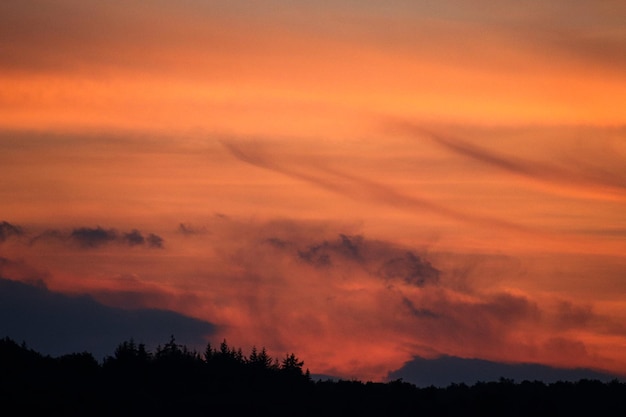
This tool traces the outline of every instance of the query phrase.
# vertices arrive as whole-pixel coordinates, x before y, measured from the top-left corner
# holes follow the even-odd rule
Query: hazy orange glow
[[[1,276],[21,280],[43,279],[51,289],[69,293],[86,293],[111,306],[167,308],[215,323],[220,330],[210,342],[226,339],[238,346],[264,345],[275,355],[294,350],[313,372],[378,380],[416,355],[431,357],[444,354],[512,362],[527,361],[563,366],[587,366],[626,374],[626,127],[626,78],[624,8],[559,4],[568,14],[558,18],[554,2],[526,10],[511,1],[509,7],[480,12],[451,0],[450,9],[398,3],[395,7],[366,2],[356,11],[346,2],[323,6],[276,2],[275,8],[207,2],[159,3],[115,2],[97,4],[68,0],[57,4],[5,2],[0,10],[0,113],[1,219],[25,228],[22,238],[0,240],[0,257],[20,261],[0,271]],[[163,237],[163,246],[157,249],[108,243],[85,249],[67,237],[78,227],[112,229],[120,236],[136,229]],[[429,276],[426,263],[439,272]]]

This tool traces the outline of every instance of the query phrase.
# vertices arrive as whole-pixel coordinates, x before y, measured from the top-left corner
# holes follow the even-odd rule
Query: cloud
[[[581,379],[595,379],[608,382],[616,378],[621,378],[625,376],[583,368],[560,368],[530,363],[505,363],[472,358],[464,358],[444,355],[434,359],[429,359],[417,356],[405,364],[399,369],[389,373],[387,380],[395,380],[400,378],[404,381],[412,383],[420,387],[436,386],[445,388],[453,383],[464,383],[470,385],[480,382],[486,382],[497,381],[501,378],[511,379],[516,382],[529,381],[542,381],[546,383],[552,383],[558,381],[577,381]]]
[[[307,241],[301,238],[300,242],[294,242],[274,237],[264,240],[270,245],[277,249],[295,253],[298,259],[310,265],[320,268],[345,268],[352,264],[358,265],[370,275],[392,282],[402,282],[408,285],[419,287],[438,284],[440,272],[426,260],[416,254],[414,250],[403,248],[381,240],[370,240],[361,235],[351,235],[339,233],[335,239],[325,239],[321,241]]]
[[[204,227],[198,227],[188,224],[184,223],[180,223],[178,227],[178,232],[182,234],[187,236],[208,233],[208,230]]]
[[[481,350],[493,354],[504,345],[511,343],[514,338],[515,329],[523,328],[525,324],[537,327],[537,330],[542,327],[542,311],[538,304],[524,296],[511,294],[506,292],[497,292],[493,294],[482,294],[468,299],[463,293],[448,292],[437,294],[432,301],[433,306],[428,306],[444,317],[446,321],[443,328],[437,332],[443,334],[450,341],[457,341],[471,345],[476,352]]]
[[[17,260],[1,257],[0,258],[0,277],[6,277],[14,280],[18,280],[24,282],[37,286],[44,285],[44,281],[49,278],[49,274],[34,267],[25,262],[23,259]]]
[[[163,248],[163,238],[155,234],[151,233],[150,233],[146,239],[147,243],[150,248],[159,248],[159,249]]]
[[[350,259],[361,263],[363,259],[359,249],[363,244],[363,236],[348,236],[344,234],[339,234],[339,239],[335,241],[325,241],[321,243],[313,244],[309,245],[306,249],[298,250],[298,256],[303,260],[314,265],[321,266],[328,266],[332,265],[332,256],[339,256],[346,259]]]
[[[573,367],[587,367],[591,369],[601,369],[607,372],[626,372],[610,358],[612,352],[602,351],[597,341],[607,338],[621,338],[625,328],[613,316],[594,314],[590,305],[569,302],[531,299],[526,296],[504,292],[470,295],[456,292],[446,288],[434,287],[425,292],[422,288],[416,292],[395,289],[402,301],[394,301],[402,306],[405,319],[398,326],[397,334],[413,335],[411,350],[415,355],[429,357],[440,354],[486,359],[501,362],[536,362],[564,368]],[[513,377],[508,374],[494,376]]]
[[[539,320],[541,314],[538,305],[530,300],[525,296],[514,295],[509,293],[498,293],[488,297],[483,301],[477,304],[477,308],[484,311],[487,316],[496,317],[503,323],[507,323],[511,324],[523,320]]]
[[[145,239],[141,233],[136,229],[134,229],[130,232],[126,233],[123,235],[123,239],[131,246],[142,245],[145,243]]]
[[[558,303],[556,318],[556,324],[558,328],[563,329],[584,327],[595,318],[595,315],[591,305],[576,305],[569,301],[562,301]]]
[[[413,353],[425,355],[440,354],[461,355],[507,361],[536,360],[540,358],[547,363],[571,364],[574,360],[580,363],[595,363],[590,354],[572,356],[568,354],[557,357],[554,352],[545,342],[549,336],[558,334],[565,335],[561,329],[552,327],[552,318],[554,313],[550,308],[522,295],[511,294],[503,291],[470,295],[445,288],[445,281],[438,286],[421,287],[393,287],[394,294],[387,299],[385,308],[396,313],[388,319],[402,315],[403,319],[393,324],[397,334],[403,334],[411,340]],[[577,340],[571,340],[572,343],[583,343]]]
[[[118,238],[116,230],[111,229],[105,230],[99,226],[96,228],[83,227],[75,229],[70,233],[69,238],[83,248],[94,248],[110,242],[114,241]]]
[[[425,244],[401,244],[389,239],[379,239],[352,223],[215,216],[201,220],[211,232],[193,237],[176,228],[178,222],[168,229],[167,257],[156,251],[139,251],[134,248],[148,247],[149,234],[132,227],[115,230],[116,239],[102,244],[115,248],[106,251],[80,246],[69,236],[75,227],[50,234],[57,240],[46,246],[19,245],[16,252],[3,255],[24,260],[34,267],[29,270],[0,261],[0,276],[33,283],[42,268],[51,271],[46,283],[58,291],[88,293],[98,302],[117,307],[159,307],[220,324],[219,334],[213,334],[212,342],[226,338],[243,345],[263,344],[273,352],[298,351],[317,371],[346,377],[379,380],[415,355],[444,354],[501,361],[533,361],[562,366],[599,366],[610,360],[622,365],[609,351],[595,341],[623,336],[623,327],[618,329],[619,315],[597,314],[593,311],[606,311],[602,305],[581,303],[566,293],[555,299],[518,288],[517,275],[532,276],[535,272],[518,259],[500,255],[441,252]],[[345,347],[336,353],[329,347],[338,343]]]
[[[317,162],[300,161],[296,164],[290,163],[286,157],[281,158],[273,155],[256,144],[250,144],[237,143],[231,140],[221,140],[222,145],[235,157],[243,162],[262,168],[283,174],[289,177],[308,182],[345,197],[359,201],[364,201],[412,211],[417,210],[423,210],[447,218],[462,222],[470,223],[520,232],[530,232],[527,228],[506,220],[484,216],[466,211],[460,211],[438,203],[425,196],[406,195],[388,185],[363,177],[331,168]]]
[[[322,247],[318,246],[313,246],[304,251],[298,251],[298,256],[303,260],[313,265],[320,267],[326,267],[332,265],[331,256],[327,253],[321,252]]]
[[[3,242],[10,238],[14,237],[18,237],[24,235],[24,231],[20,226],[14,225],[6,221],[2,221],[0,224],[0,242]]]
[[[622,196],[626,193],[626,172],[623,167],[623,160],[616,158],[615,153],[607,150],[602,150],[600,145],[595,149],[579,149],[576,160],[566,160],[567,164],[548,163],[503,153],[475,144],[467,140],[434,131],[420,126],[407,123],[400,123],[403,129],[418,135],[427,137],[439,145],[455,153],[506,172],[537,180],[564,185],[575,188],[587,187],[599,194],[603,190]],[[602,164],[595,163],[589,159],[595,155],[602,160]],[[583,130],[579,133],[597,136],[597,132]],[[565,159],[563,155],[554,156]],[[550,133],[547,129],[543,134]],[[598,143],[609,142],[605,140]]]
[[[292,246],[292,243],[288,241],[279,238],[273,237],[269,237],[271,238],[267,238],[265,242],[277,248],[281,249],[285,249]]]
[[[215,333],[217,327],[213,323],[188,317],[171,311],[155,309],[125,309],[109,307],[99,303],[89,296],[68,296],[48,290],[42,283],[37,286],[0,278],[0,327],[4,335],[18,341],[25,341],[28,346],[43,353],[53,355],[84,351],[89,351],[99,358],[112,354],[116,346],[123,341],[132,338],[153,348],[167,341],[172,334],[183,344],[200,349],[205,345],[208,337]]]
[[[402,300],[403,303],[407,308],[413,316],[420,318],[436,318],[441,317],[435,313],[431,310],[422,308],[417,308],[411,300],[405,297]]]
[[[421,287],[427,284],[438,284],[440,272],[428,262],[423,260],[411,252],[406,252],[403,257],[394,258],[389,260],[382,265],[379,271],[381,275],[388,279],[402,278],[408,285],[409,284]]]
[[[247,224],[245,228],[249,240],[240,239],[232,260],[241,268],[237,283],[246,278],[256,293],[248,304],[260,307],[254,312],[257,318],[268,316],[267,301],[262,294],[270,288],[289,288],[289,301],[275,292],[271,293],[272,320],[281,320],[287,328],[297,327],[295,307],[320,311],[320,315],[307,321],[317,323],[308,327],[326,335],[336,334],[340,329],[351,328],[352,339],[368,344],[367,337],[379,340],[387,338],[394,349],[409,350],[413,354],[423,353],[422,346],[428,346],[433,352],[504,360],[535,360],[562,366],[576,363],[597,365],[600,361],[592,354],[596,348],[591,340],[580,335],[580,340],[573,339],[566,333],[572,330],[596,333],[604,328],[597,327],[598,317],[588,318],[588,308],[573,301],[567,304],[547,300],[519,290],[505,278],[530,271],[519,271],[518,261],[499,256],[473,256],[451,253],[433,253],[383,240],[371,239],[350,229],[333,235],[331,231],[308,229],[294,222],[286,224]],[[589,350],[583,357],[571,349],[560,357],[546,340],[558,334],[573,344]],[[473,266],[459,277],[456,268],[469,262]],[[249,294],[242,284],[240,294]],[[326,324],[325,315],[334,318]],[[368,336],[360,334],[366,327]]]
[[[159,235],[152,233],[145,235],[138,229],[133,229],[128,232],[119,232],[112,228],[106,229],[100,226],[94,227],[79,227],[75,228],[70,231],[66,231],[55,229],[48,229],[36,235],[29,240],[31,245],[39,243],[57,241],[76,246],[82,249],[93,249],[112,244],[121,245],[127,245],[133,247],[143,247],[160,249],[164,247],[164,239]]]

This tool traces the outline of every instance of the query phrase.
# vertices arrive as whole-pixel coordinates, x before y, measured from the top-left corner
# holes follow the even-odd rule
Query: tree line
[[[8,338],[0,339],[0,402],[2,408],[23,414],[41,415],[146,416],[233,416],[260,415],[283,416],[513,416],[543,415],[564,416],[583,415],[626,416],[626,384],[615,380],[608,383],[592,380],[546,384],[540,381],[523,381],[519,383],[503,378],[496,382],[478,382],[474,385],[452,384],[444,388],[432,387],[420,388],[401,380],[379,383],[354,380],[313,380],[301,361],[293,352],[280,359],[271,357],[264,348],[253,347],[249,356],[224,341],[218,346],[207,345],[204,352],[199,353],[177,343],[173,337],[150,353],[143,344],[130,340],[122,342],[111,355],[99,363],[90,352],[75,353],[54,357],[41,354]]]

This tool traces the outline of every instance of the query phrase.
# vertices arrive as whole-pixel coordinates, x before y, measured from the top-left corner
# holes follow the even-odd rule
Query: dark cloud
[[[53,292],[42,285],[35,286],[0,278],[0,326],[2,337],[7,336],[17,341],[25,341],[29,346],[45,354],[56,355],[82,351],[88,351],[100,358],[112,354],[118,343],[131,338],[153,348],[167,341],[172,334],[183,344],[201,349],[206,343],[206,337],[214,333],[217,328],[214,324],[182,315],[171,311],[152,309],[141,309],[131,310],[108,307],[97,302],[89,296],[69,296]]]
[[[477,382],[484,382],[497,381],[501,378],[511,379],[517,382],[527,381],[541,381],[548,383],[559,381],[577,381],[581,379],[595,379],[607,382],[619,377],[618,375],[581,368],[572,369],[566,368],[558,368],[537,364],[524,363],[518,364],[512,364],[496,362],[479,359],[468,359],[445,355],[435,359],[429,359],[417,357],[406,363],[399,369],[389,373],[387,379],[394,380],[401,378],[406,382],[412,383],[420,387],[434,386],[445,387],[453,383],[463,383],[471,385]]]
[[[29,243],[32,245],[42,242],[59,241],[61,242],[69,240],[67,234],[55,229],[50,229],[38,234],[30,239]]]
[[[536,320],[540,319],[541,313],[537,304],[531,302],[528,298],[507,293],[499,293],[490,297],[484,302],[477,304],[477,308],[484,311],[486,315],[495,318],[504,323],[513,323],[518,321],[527,319]]]
[[[142,234],[137,229],[133,229],[132,231],[124,234],[123,238],[130,246],[143,245],[146,241]]]
[[[516,332],[521,328],[535,329],[538,334],[550,324],[545,318],[550,315],[535,303],[522,296],[500,293],[469,298],[466,294],[454,292],[440,286],[410,291],[395,285],[393,289],[397,295],[397,308],[404,312],[405,320],[400,324],[405,331],[416,332],[435,346],[439,346],[442,351],[462,346],[465,351],[475,355],[497,355],[503,346],[513,346],[517,349],[531,354],[537,348],[527,340],[521,340]],[[589,359],[588,354],[580,358]]]
[[[83,248],[94,248],[116,240],[118,236],[116,231],[112,229],[104,229],[99,226],[95,228],[82,227],[73,230],[69,236],[72,241],[73,241]]]
[[[70,232],[54,229],[50,229],[38,234],[30,239],[31,245],[43,242],[51,242],[55,241],[68,244],[75,245],[84,249],[92,249],[111,244],[121,244],[133,247],[163,248],[164,244],[163,238],[153,233],[145,235],[138,229],[133,229],[128,232],[119,232],[112,228],[106,229],[98,226],[94,228],[90,227],[81,227],[75,228]]]
[[[379,271],[380,275],[387,279],[394,279],[398,278],[403,279],[405,283],[421,287],[428,284],[435,284],[439,282],[440,271],[435,268],[428,262],[423,260],[418,256],[411,252],[406,252],[403,257],[394,258],[387,261],[383,264]]]
[[[281,239],[276,237],[272,237],[267,239],[266,238],[266,242],[272,246],[280,249],[284,249],[292,245],[292,243],[283,239]]]
[[[2,221],[0,224],[0,242],[3,242],[11,237],[15,237],[22,236],[24,233],[23,229],[19,226],[14,225],[6,221]]]
[[[339,234],[339,239],[332,241],[325,241],[319,244],[314,244],[309,246],[303,250],[299,250],[298,254],[301,259],[314,265],[321,266],[328,266],[332,264],[332,256],[352,260],[360,262],[363,261],[360,248],[364,242],[363,236],[350,236],[343,234]]]
[[[298,251],[298,256],[303,260],[310,264],[314,265],[318,267],[327,267],[332,265],[332,262],[330,254],[324,251],[322,246],[311,246],[306,250],[302,251]]]
[[[178,228],[178,232],[184,235],[191,235],[202,234],[207,233],[207,229],[204,227],[198,227],[183,223],[180,223]]]
[[[431,308],[436,308],[436,312],[443,312],[445,319],[445,327],[430,329],[432,331],[465,343],[474,345],[476,349],[487,350],[501,344],[511,336],[511,331],[523,322],[538,326],[542,324],[542,312],[537,304],[529,300],[525,297],[506,293],[498,293],[484,297],[480,300],[467,300],[448,295],[442,295],[434,301]]]
[[[360,235],[350,235],[341,233],[334,239],[326,239],[320,242],[314,242],[306,243],[302,237],[299,243],[281,238],[273,237],[266,240],[268,244],[280,250],[294,251],[298,259],[318,268],[341,267],[349,264],[358,265],[368,273],[392,281],[401,281],[409,285],[420,287],[427,285],[435,285],[439,283],[440,271],[429,262],[416,254],[415,251],[397,247],[391,243],[377,240],[371,241]]]
[[[163,238],[162,238],[156,234],[150,233],[146,239],[147,243],[150,248],[163,248]]]
[[[583,327],[596,318],[591,305],[576,305],[568,301],[559,302],[557,309],[557,326],[562,329]]]
[[[411,300],[405,297],[402,299],[403,303],[408,309],[413,316],[420,318],[437,318],[441,316],[428,309],[421,308],[417,308]]]
[[[151,233],[144,237],[142,233],[136,229],[131,230],[133,231],[124,234],[122,239],[130,246],[140,246],[145,245],[151,248],[163,248],[163,239],[159,236],[155,234]]]
[[[361,257],[359,248],[362,244],[363,240],[363,236],[348,236],[340,233],[340,241],[339,250],[343,253],[348,257],[355,259],[360,259]]]

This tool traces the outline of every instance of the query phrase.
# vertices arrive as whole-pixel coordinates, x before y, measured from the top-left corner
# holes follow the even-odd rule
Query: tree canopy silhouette
[[[223,416],[262,415],[285,416],[471,416],[584,415],[623,416],[626,412],[626,384],[615,380],[609,383],[592,380],[546,384],[540,381],[523,381],[519,383],[503,378],[497,382],[480,382],[473,385],[452,384],[445,388],[419,388],[400,379],[385,383],[365,382],[354,380],[323,380],[313,381],[308,370],[303,371],[304,362],[293,353],[286,354],[281,360],[271,357],[265,348],[258,349],[254,345],[246,358],[241,348],[230,347],[225,339],[216,349],[209,343],[202,354],[177,343],[173,335],[168,342],[151,352],[142,344],[131,339],[120,343],[113,353],[99,364],[89,352],[73,353],[54,358],[39,353],[8,338],[0,339],[0,401],[5,410],[19,410],[20,414],[53,415],[135,416],[140,415]]]

